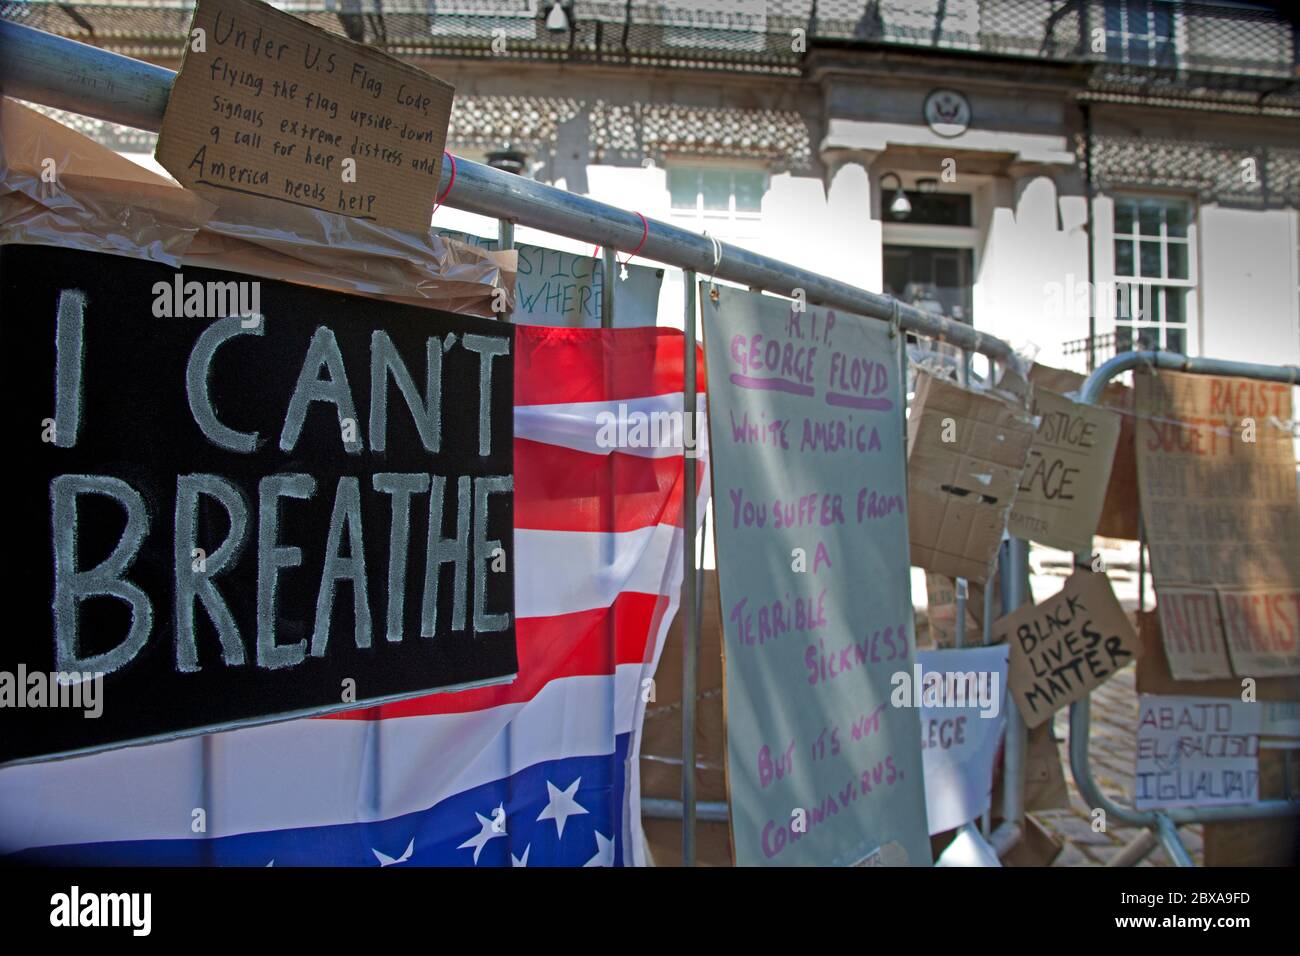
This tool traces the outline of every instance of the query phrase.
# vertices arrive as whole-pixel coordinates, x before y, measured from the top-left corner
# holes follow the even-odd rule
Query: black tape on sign
[[[11,611],[0,653],[0,763],[35,759],[290,717],[348,709],[433,691],[509,680],[516,672],[513,560],[513,328],[507,324],[327,292],[225,272],[171,268],[115,256],[13,244],[0,249],[0,347],[5,405],[10,426],[6,601]]]

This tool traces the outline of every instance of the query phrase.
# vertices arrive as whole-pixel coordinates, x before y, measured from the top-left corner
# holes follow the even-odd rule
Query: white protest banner
[[[862,317],[721,286],[715,302],[706,283],[702,289],[716,508],[716,539],[724,634],[728,785],[736,865],[928,865],[931,861],[925,810],[918,705],[890,706],[892,674],[913,672],[915,641],[910,599],[899,337],[891,339],[887,325]]]
[[[1006,644],[983,647],[919,651],[917,657],[922,678],[921,727],[927,813],[931,835],[953,829],[980,816],[990,806],[993,766],[1005,723],[1005,695],[1009,648]]]
[[[1139,699],[1134,804],[1137,809],[1231,805],[1257,802],[1259,795],[1258,747],[1263,709],[1261,703],[1219,698],[1157,696],[1142,694]]]
[[[532,245],[517,243],[516,305],[509,319],[517,324],[583,328],[600,328],[605,274],[600,258]],[[614,328],[656,326],[663,269],[629,264],[620,268],[615,293]],[[498,248],[498,241],[451,230],[438,230],[439,235],[491,250]]]

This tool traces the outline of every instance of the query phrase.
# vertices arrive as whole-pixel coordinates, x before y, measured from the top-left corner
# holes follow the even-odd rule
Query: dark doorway
[[[969,249],[942,248],[899,245],[884,245],[884,292],[906,303],[929,309],[957,321],[973,325],[973,252]]]

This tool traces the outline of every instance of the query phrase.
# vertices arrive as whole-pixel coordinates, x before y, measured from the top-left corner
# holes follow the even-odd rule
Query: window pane
[[[1150,52],[1146,39],[1130,38],[1128,52],[1127,63],[1144,65],[1149,63]]]
[[[675,167],[669,167],[667,172],[672,205],[673,209],[689,209],[693,210],[697,208],[698,179],[698,170],[693,168]]]
[[[1122,28],[1122,8],[1118,0],[1106,0],[1105,13],[1105,25],[1107,30],[1118,33]]]
[[[1157,37],[1167,41],[1173,38],[1173,14],[1171,6],[1167,3],[1156,2],[1153,6],[1152,13],[1152,20],[1153,30]]]
[[[761,212],[764,174],[758,171],[738,171],[734,175],[736,212]]]
[[[1185,329],[1178,327],[1168,327],[1165,332],[1165,349],[1167,350],[1185,354],[1186,350],[1185,343]]]
[[[1141,277],[1161,277],[1161,244],[1157,241],[1144,241],[1140,243],[1141,248],[1140,259]]]
[[[1135,209],[1133,204],[1129,202],[1117,202],[1115,206],[1115,233],[1120,234],[1134,234],[1134,219]]]
[[[1167,234],[1172,237],[1187,237],[1188,207],[1182,203],[1174,203],[1167,206],[1166,213]]]
[[[1165,291],[1166,322],[1182,324],[1186,323],[1186,311],[1185,307],[1187,290],[1170,288]]]
[[[1161,205],[1153,202],[1145,202],[1141,204],[1139,217],[1141,234],[1147,236],[1159,236],[1162,210]]]
[[[729,211],[730,207],[731,179],[731,173],[726,170],[717,170],[707,169],[702,171],[701,178],[701,190],[703,197],[705,210],[716,211]]]
[[[1131,327],[1125,326],[1117,326],[1115,332],[1115,339],[1117,352],[1131,351],[1133,347],[1133,331]]]
[[[1115,245],[1115,255],[1116,259],[1115,270],[1118,275],[1127,276],[1135,276],[1133,242],[1129,240],[1118,240]]]
[[[1185,243],[1171,242],[1167,244],[1169,278],[1188,279],[1188,248]]]

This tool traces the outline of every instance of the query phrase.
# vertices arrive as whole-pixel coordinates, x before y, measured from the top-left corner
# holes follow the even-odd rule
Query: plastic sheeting
[[[515,251],[492,252],[427,233],[421,237],[361,220],[233,192],[199,194],[134,163],[81,134],[7,97],[0,104],[0,242],[54,245],[142,258],[171,265],[213,268],[455,312],[493,317],[511,314],[517,258]]]

